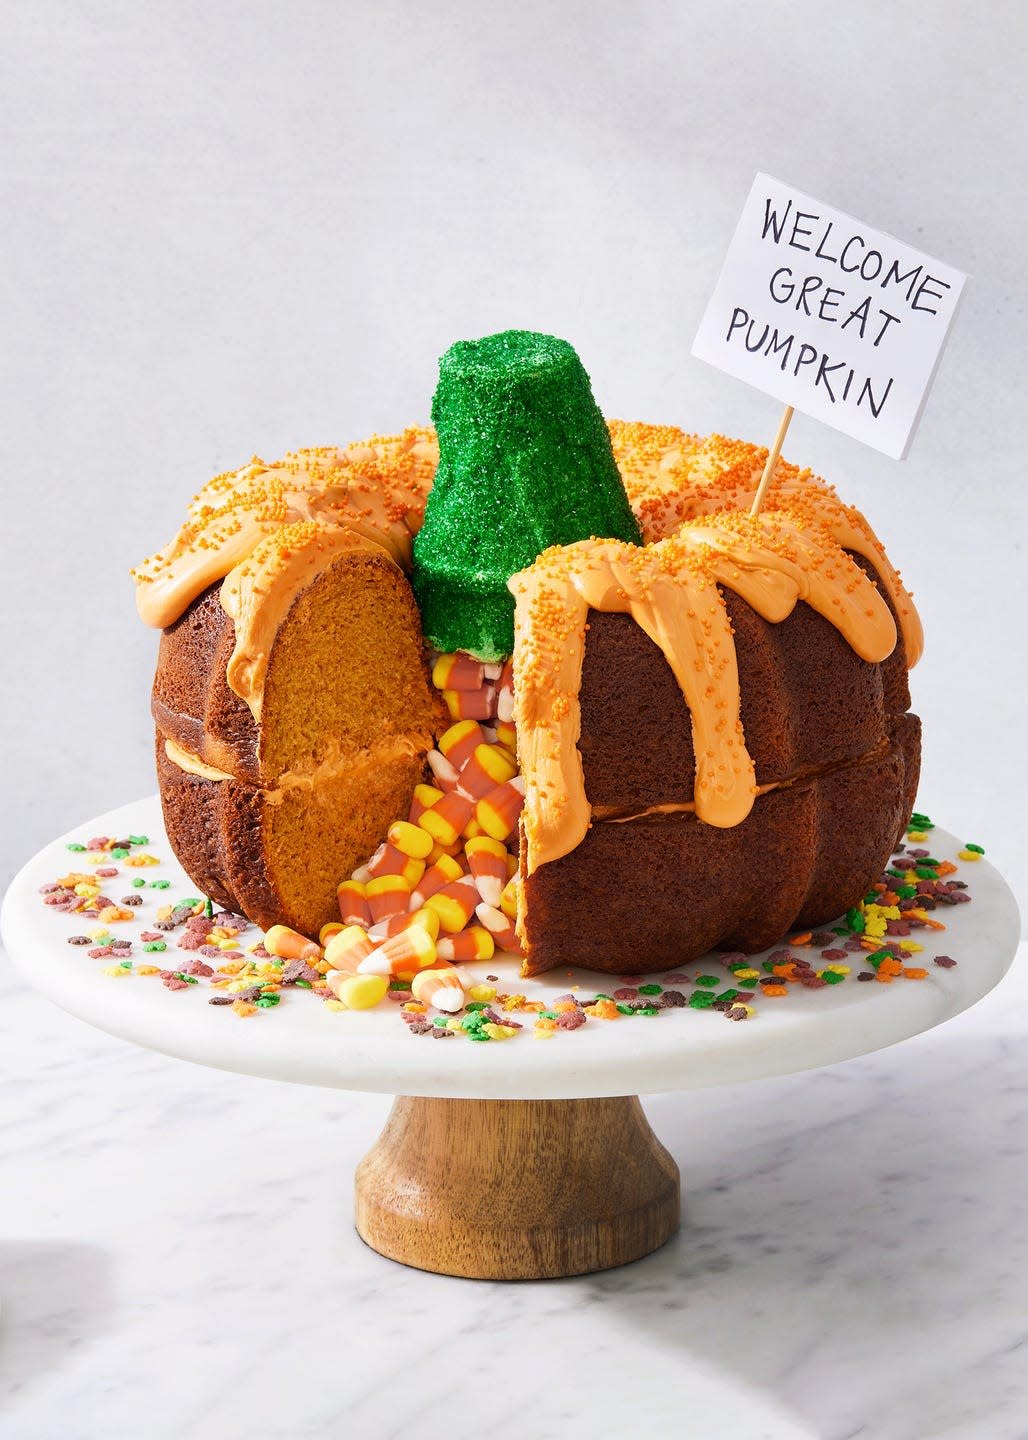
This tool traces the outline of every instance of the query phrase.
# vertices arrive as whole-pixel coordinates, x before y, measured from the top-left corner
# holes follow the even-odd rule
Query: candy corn
[[[485,731],[477,721],[467,720],[454,724],[439,738],[438,749],[454,768],[459,772],[471,757],[478,745],[484,743],[486,739]]]
[[[474,878],[463,875],[460,879],[444,886],[426,900],[425,905],[438,913],[442,931],[452,935],[464,928],[474,913],[479,894]]]
[[[390,826],[387,835],[388,842],[398,852],[411,859],[425,861],[432,849],[433,841],[431,836],[417,824],[404,821],[397,821]]]
[[[520,953],[521,948],[513,923],[502,911],[483,902],[477,906],[475,912],[482,925],[492,934],[495,944],[498,948]]]
[[[347,927],[329,941],[325,951],[325,959],[333,970],[356,973],[360,963],[374,948],[374,942],[363,928],[355,925]]]
[[[407,926],[410,916],[404,913],[396,913],[370,926],[367,931],[369,938],[377,944],[386,939],[401,932]]]
[[[335,934],[339,933],[345,928],[343,922],[327,922],[319,931],[319,943],[323,948]]]
[[[521,776],[516,776],[499,785],[476,803],[473,814],[486,834],[498,840],[505,841],[514,831],[524,803],[524,783]]]
[[[486,835],[466,840],[465,849],[471,873],[475,880],[481,899],[492,906],[499,906],[502,892],[507,881],[507,851],[502,842]]]
[[[460,788],[470,794],[477,800],[487,795],[494,789],[515,776],[518,768],[503,748],[497,745],[479,744],[460,772]]]
[[[373,922],[381,921],[396,913],[408,910],[411,888],[400,875],[384,875],[370,879],[366,886],[366,895]]]
[[[419,926],[429,934],[433,940],[437,940],[439,936],[441,927],[438,913],[426,907],[417,910],[407,916],[405,927]]]
[[[389,982],[387,975],[371,974],[347,974],[331,969],[326,976],[326,983],[339,1000],[350,1009],[362,1009],[374,1007],[383,999],[388,990]]]
[[[413,977],[411,988],[415,999],[448,1013],[457,1013],[465,1004],[465,992],[459,971],[449,966],[438,966],[420,971]]]
[[[499,900],[499,908],[506,917],[512,921],[516,921],[518,910],[518,880],[516,875],[507,881]],[[488,898],[483,896],[484,901]]]
[[[436,787],[426,784],[420,784],[415,787],[408,818],[410,823],[416,824],[421,814],[443,797],[444,792]]]
[[[353,1009],[377,1003],[391,975],[411,984],[418,1003],[454,1012],[464,1008],[468,983],[455,967],[458,963],[489,960],[497,948],[520,952],[515,926],[518,903],[517,827],[524,800],[524,782],[517,769],[512,662],[484,664],[461,652],[437,657],[432,676],[452,719],[427,757],[433,783],[415,786],[407,817],[395,820],[371,858],[337,889],[341,923],[331,922],[321,930],[334,994]]]
[[[513,665],[511,660],[507,660],[502,669],[497,683],[496,700],[496,717],[498,721],[508,723],[513,721],[514,709]]]
[[[430,834],[434,840],[445,846],[454,844],[458,839],[464,826],[471,817],[474,807],[472,801],[463,797],[454,791],[447,794],[420,817],[418,824]]]
[[[461,878],[464,873],[463,868],[457,859],[443,853],[425,872],[410,898],[410,904],[413,909],[420,909],[425,903],[427,899],[445,886]]]
[[[400,933],[388,939],[369,953],[359,964],[359,972],[392,975],[402,971],[415,972],[433,964],[436,959],[436,945],[434,940],[422,926],[412,925]]]
[[[433,666],[432,681],[434,687],[442,691],[478,691],[482,686],[486,677],[483,664],[464,652],[442,654]]]
[[[442,690],[442,697],[453,720],[472,719],[489,720],[495,712],[495,686],[487,684],[477,691],[461,691],[449,689]]]
[[[321,950],[318,944],[285,925],[273,925],[267,932],[264,939],[264,944],[269,953],[277,958],[310,960],[321,958]]]
[[[436,944],[437,958],[442,961],[487,961],[492,958],[495,950],[495,942],[491,933],[482,926],[473,925],[456,934],[440,936]]]
[[[422,908],[411,913],[391,915],[388,919],[371,926],[367,933],[370,939],[377,944],[391,937],[399,934],[413,925],[418,925],[435,939],[439,933],[439,917],[437,913]]]
[[[459,782],[459,772],[453,763],[438,750],[430,750],[427,755],[427,761],[439,788],[446,792],[454,790]]]
[[[411,889],[416,885],[424,872],[425,861],[411,856],[387,841],[377,850],[368,863],[368,869],[373,877],[388,875],[401,876]],[[428,843],[426,854],[431,847],[431,837],[421,829],[421,834]],[[410,831],[419,830],[420,827],[409,825]]]

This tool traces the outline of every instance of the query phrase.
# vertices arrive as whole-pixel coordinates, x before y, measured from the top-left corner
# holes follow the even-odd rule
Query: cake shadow
[[[0,1240],[0,1397],[7,1412],[29,1393],[35,1380],[51,1375],[83,1350],[91,1338],[106,1330],[113,1305],[110,1256],[94,1245],[44,1240]]]
[[[732,1373],[741,1389],[762,1392],[825,1436],[854,1433],[876,1403],[915,1405],[909,1417],[988,1417],[1016,1385],[1017,1347],[1023,1343],[1023,1275],[1028,1256],[1028,1218],[1023,1203],[1026,1168],[1024,1067],[1014,1037],[933,1043],[898,1076],[897,1065],[866,1061],[859,1091],[841,1066],[775,1083],[691,1096],[659,1096],[646,1103],[651,1123],[682,1169],[683,1227],[666,1247],[634,1265],[588,1278],[591,1295],[626,1332],[647,1336],[663,1354],[678,1352],[705,1369]]]

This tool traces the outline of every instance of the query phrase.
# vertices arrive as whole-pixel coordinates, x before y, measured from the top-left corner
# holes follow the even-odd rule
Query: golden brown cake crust
[[[257,758],[258,729],[245,702],[228,688],[225,672],[235,644],[234,624],[219,604],[220,583],[211,586],[189,605],[181,617],[162,632],[151,702],[153,717],[159,730],[210,765],[255,784],[263,778]]]

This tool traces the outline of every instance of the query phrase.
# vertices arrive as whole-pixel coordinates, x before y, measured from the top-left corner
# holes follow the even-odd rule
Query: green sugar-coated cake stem
[[[431,414],[438,434],[440,458],[422,529],[414,542],[414,589],[421,607],[425,637],[441,651],[466,650],[484,660],[496,660],[513,652],[513,600],[506,582],[552,544],[567,544],[594,536],[642,543],[614,458],[608,430],[591,392],[589,379],[574,349],[560,338],[524,331],[508,331],[479,340],[457,342],[443,356]]]

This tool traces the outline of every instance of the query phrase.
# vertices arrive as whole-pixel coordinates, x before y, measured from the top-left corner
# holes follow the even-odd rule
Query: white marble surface
[[[974,903],[945,909],[944,930],[916,932],[924,953],[912,957],[929,972],[921,984],[884,986],[849,983],[812,992],[798,989],[771,1004],[760,1001],[758,1023],[727,1026],[687,1007],[665,1016],[660,1026],[588,1024],[572,1043],[533,1045],[525,1035],[507,1046],[413,1044],[392,1005],[335,1015],[300,992],[285,992],[275,1013],[247,1026],[208,1002],[210,992],[200,985],[174,998],[152,978],[126,975],[113,987],[102,965],[66,940],[93,928],[82,916],[60,914],[42,905],[39,889],[72,868],[85,866],[89,857],[70,855],[67,846],[94,836],[147,834],[146,855],[156,862],[140,873],[118,865],[103,887],[114,898],[140,875],[169,889],[138,889],[132,924],[118,927],[122,938],[132,940],[147,928],[158,906],[192,895],[197,888],[175,861],[163,829],[159,799],[153,795],[75,826],[44,848],[23,867],[3,898],[0,929],[11,959],[30,983],[73,1015],[117,1036],[183,1060],[269,1079],[393,1094],[503,1099],[579,1098],[701,1089],[812,1069],[898,1043],[971,1007],[1002,978],[1017,949],[1021,917],[1004,878],[987,859],[971,864],[960,861],[961,841],[939,825],[931,831],[932,854],[957,863],[955,878],[969,884]],[[618,979],[568,967],[525,982],[516,958],[497,954],[487,962],[464,967],[469,980],[497,979],[497,988],[548,1003],[571,989],[585,998],[598,989],[614,990]],[[692,977],[710,970],[728,985],[734,978],[711,956],[683,967]],[[137,940],[132,962],[184,963],[173,941],[165,957],[144,954]],[[947,971],[931,964],[934,955],[957,955],[961,963]]]
[[[677,1239],[657,1255],[618,1272],[571,1281],[505,1286],[428,1276],[390,1264],[365,1248],[351,1228],[351,1174],[387,1112],[387,1100],[219,1074],[136,1049],[67,1017],[4,970],[0,979],[0,1135],[6,1160],[0,1205],[0,1434],[23,1440],[304,1440],[325,1437],[649,1437],[814,1440],[1024,1437],[1028,1405],[1026,1079],[1028,948],[1023,946],[1011,975],[973,1011],[891,1050],[811,1074],[646,1103],[651,1120],[683,1170],[686,1221]]]

